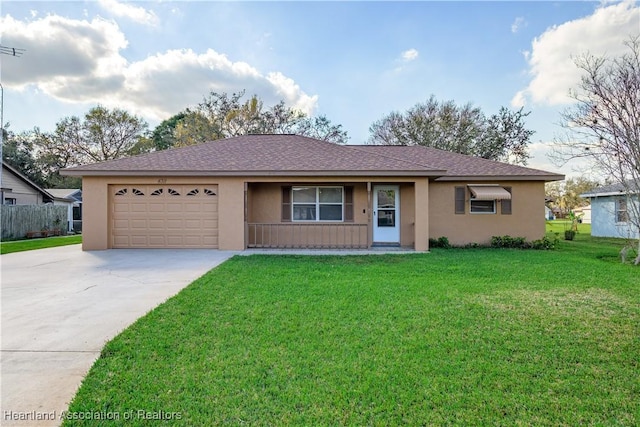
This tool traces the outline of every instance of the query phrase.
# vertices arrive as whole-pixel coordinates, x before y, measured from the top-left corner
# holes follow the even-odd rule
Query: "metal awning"
[[[471,192],[473,200],[496,200],[511,199],[511,194],[507,190],[502,187],[498,186],[467,186]]]

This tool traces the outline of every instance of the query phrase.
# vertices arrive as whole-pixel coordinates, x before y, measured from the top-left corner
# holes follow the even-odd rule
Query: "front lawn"
[[[70,416],[102,414],[120,418],[115,422],[68,421],[63,425],[148,425],[149,418],[160,418],[153,425],[207,426],[224,424],[235,425],[636,425],[640,422],[640,291],[640,269],[616,262],[617,246],[577,240],[559,243],[559,251],[532,251],[485,249],[440,249],[428,254],[356,256],[237,256],[210,272],[133,325],[105,346],[70,407]]]
[[[24,251],[69,245],[82,243],[82,235],[74,235],[72,236],[66,236],[43,238],[24,240],[0,242],[0,254],[4,254]]]

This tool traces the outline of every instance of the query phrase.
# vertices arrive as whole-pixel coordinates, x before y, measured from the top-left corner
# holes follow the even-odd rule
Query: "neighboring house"
[[[68,227],[68,231],[80,231],[82,228],[82,189],[46,189],[46,191],[54,197],[53,205],[64,205],[68,207],[68,213],[67,217],[69,222]]]
[[[341,145],[294,135],[248,135],[67,169],[62,174],[83,177],[83,198],[86,203],[83,230],[83,248],[88,251],[115,248],[167,248],[202,247],[236,250],[255,247],[364,248],[380,245],[411,247],[418,251],[428,250],[428,238],[447,237],[452,244],[488,243],[493,235],[521,236],[531,240],[542,238],[545,232],[544,212],[545,182],[564,179],[562,175],[419,146],[373,146]]]
[[[52,195],[40,187],[24,175],[18,170],[7,163],[2,161],[2,172],[0,186],[2,204],[7,205],[34,205],[52,203],[54,199]]]
[[[554,220],[555,218],[552,209],[545,205],[545,220]]]
[[[554,202],[556,200],[554,199],[549,197],[545,197],[544,204],[545,202],[545,220],[554,220],[555,218],[554,212],[553,212],[552,208],[549,207],[549,204]]]
[[[638,228],[629,220],[640,211],[638,191],[632,194],[628,194],[621,183],[599,187],[580,195],[581,197],[590,199],[591,207],[591,235],[599,237],[639,238]]]
[[[585,206],[576,208],[572,212],[578,217],[581,222],[587,224],[591,224],[592,212],[590,204],[589,206]]]

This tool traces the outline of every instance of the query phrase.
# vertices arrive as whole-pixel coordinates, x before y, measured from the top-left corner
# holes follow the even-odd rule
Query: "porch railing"
[[[368,248],[368,224],[334,223],[325,224],[293,223],[249,223],[248,227],[247,248],[306,248],[341,249]]]

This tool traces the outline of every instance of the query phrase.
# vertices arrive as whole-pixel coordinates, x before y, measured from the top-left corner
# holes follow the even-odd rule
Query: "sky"
[[[561,112],[572,105],[567,93],[579,83],[580,75],[573,58],[587,52],[597,55],[617,56],[626,50],[622,42],[640,31],[640,4],[630,0],[620,2],[554,1],[422,1],[400,2],[328,1],[318,2],[296,1],[147,1],[127,2],[119,0],[75,1],[4,1],[0,2],[0,45],[25,50],[21,56],[0,55],[0,82],[3,88],[3,117],[14,133],[38,128],[50,132],[63,117],[82,116],[96,105],[126,110],[147,120],[151,129],[174,114],[198,104],[211,91],[232,93],[245,90],[247,95],[258,95],[267,107],[281,101],[310,115],[324,115],[347,130],[350,144],[366,144],[371,124],[394,111],[403,112],[434,95],[440,101],[452,100],[459,105],[471,103],[488,115],[497,113],[501,106],[530,111],[525,124],[534,132],[528,166],[579,177],[582,164],[555,165],[547,156],[551,143],[564,132],[559,125]]]

